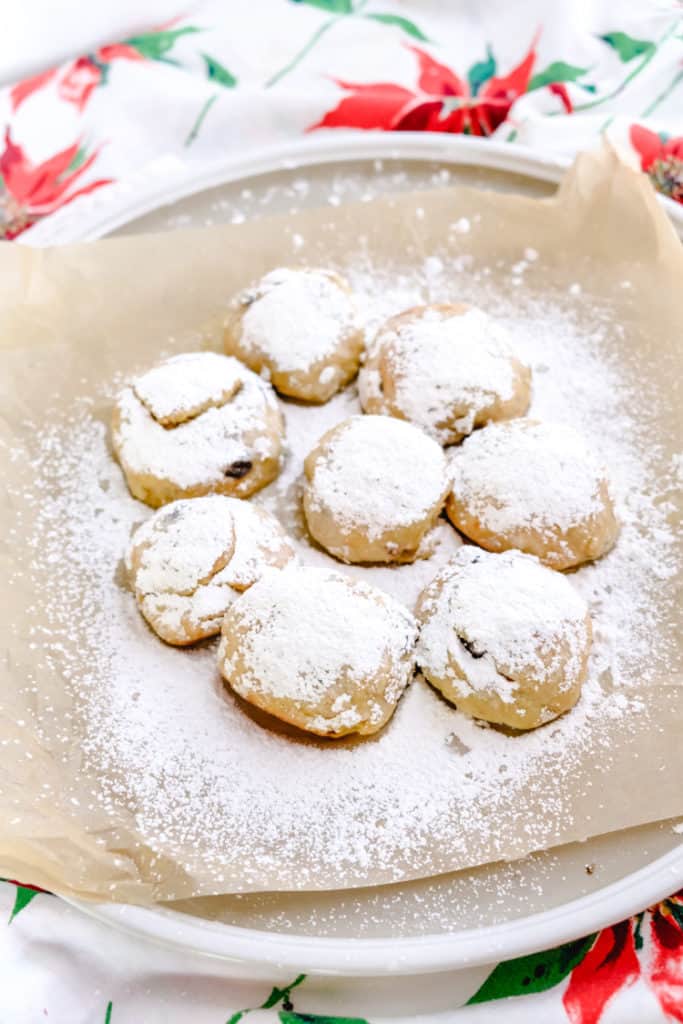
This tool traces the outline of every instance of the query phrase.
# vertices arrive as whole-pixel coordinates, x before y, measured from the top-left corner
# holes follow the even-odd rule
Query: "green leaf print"
[[[428,38],[418,27],[415,23],[406,18],[399,15],[378,13],[370,13],[363,16],[366,18],[381,23],[394,26],[400,28],[411,37],[424,42],[429,42]]]
[[[205,61],[208,77],[214,80],[225,87],[232,88],[237,85],[237,78],[226,68],[214,58],[206,54],[202,54],[203,60]]]
[[[481,1003],[502,998],[546,991],[561,982],[584,957],[594,943],[596,935],[594,934],[585,938],[571,942],[551,950],[519,958],[499,964],[469,1001],[467,1005]]]
[[[302,983],[306,977],[304,973],[295,978],[293,982],[283,988],[273,987],[267,999],[258,1007],[253,1007],[240,1010],[234,1013],[226,1022],[226,1024],[237,1024],[246,1015],[257,1009],[270,1009],[278,1004],[282,1004],[284,1012],[294,1011],[290,999],[290,992]]]
[[[623,32],[618,31],[605,34],[599,37],[616,51],[621,61],[626,63],[636,57],[652,52],[655,48],[655,44],[651,41],[636,39]]]
[[[558,61],[550,64],[547,68],[533,76],[530,81],[528,87],[528,92],[535,90],[554,83],[574,82],[589,70],[588,68],[583,68],[566,63],[562,61]]]
[[[683,931],[683,906],[671,900],[666,900],[664,902],[679,926]]]
[[[111,1024],[112,1014],[113,1003],[110,1001],[107,1006],[104,1020],[104,1024]]]
[[[473,97],[476,96],[482,86],[491,78],[495,75],[497,68],[496,61],[492,51],[490,45],[486,46],[486,59],[472,65],[467,73],[467,77]]]
[[[200,32],[200,28],[192,26],[182,28],[138,35],[125,40],[126,44],[136,49],[146,59],[175,63],[166,56],[170,52],[178,39],[183,36]]]
[[[15,918],[40,892],[37,890],[19,885],[17,885],[16,890],[14,903],[8,923],[12,923]]]
[[[301,3],[324,10],[330,13],[343,14],[351,14],[353,9],[352,0],[294,0],[294,2]]]
[[[287,986],[281,989],[277,987],[273,988],[269,996],[260,1008],[265,1009],[271,1008],[280,1002],[288,1002],[291,991],[305,980],[306,974],[301,974],[295,978],[295,980]]]
[[[218,98],[218,93],[215,93],[207,99],[202,106],[184,142],[185,147],[191,146],[196,139],[203,123],[209,111]]]

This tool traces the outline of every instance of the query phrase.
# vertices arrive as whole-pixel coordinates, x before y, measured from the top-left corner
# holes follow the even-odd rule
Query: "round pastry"
[[[552,568],[564,570],[599,557],[609,551],[618,536],[619,527],[604,470],[598,465],[584,440],[572,428],[520,418],[506,423],[490,424],[464,441],[451,457],[452,490],[445,505],[448,517],[458,530],[483,548],[498,552],[516,548],[534,555]]]
[[[237,596],[257,581],[267,567],[282,568],[295,558],[293,545],[274,516],[252,504],[220,495],[211,495],[197,499],[176,501],[157,511],[134,532],[126,553],[125,562],[141,613],[156,633],[169,644],[187,645],[218,633],[225,613]]]
[[[215,493],[246,497],[272,480],[279,471],[284,428],[282,415],[271,387],[236,360],[214,353],[205,352],[180,355],[163,361],[131,382],[117,397],[113,415],[113,446],[133,496],[156,508],[173,500]]]
[[[233,689],[248,702],[276,717],[306,731],[323,736],[338,737],[353,733],[365,735],[378,731],[389,719],[413,673],[417,622],[403,606],[378,588],[328,570],[294,567],[278,572],[268,572],[229,610],[224,621],[219,656],[220,672]]]
[[[586,675],[592,634],[587,605],[566,577],[542,565],[536,558],[517,551],[494,554],[464,545],[421,594],[416,612],[421,625],[417,651],[418,663],[428,681],[463,712],[496,724],[519,729],[531,729],[548,722],[576,704]]]
[[[224,349],[227,354],[236,356],[253,370],[266,375],[276,389],[284,395],[311,402],[324,403],[356,375],[363,346],[363,333],[358,327],[356,310],[347,283],[337,274],[325,270],[280,268],[270,272],[253,286],[243,291],[233,302],[225,324]]]
[[[510,419],[524,414],[529,407],[531,372],[515,355],[504,327],[481,310],[462,304],[440,304],[413,308],[391,318],[381,327],[369,349],[367,360],[359,375],[359,390],[362,407],[367,412],[389,415],[410,421],[423,429],[443,445],[455,444],[474,429],[490,421]]]
[[[337,425],[325,434],[305,460],[304,512],[310,533],[321,546],[343,562],[411,562],[430,553],[423,542],[440,514],[449,485],[445,456],[437,443],[411,424],[383,416],[355,416]]]

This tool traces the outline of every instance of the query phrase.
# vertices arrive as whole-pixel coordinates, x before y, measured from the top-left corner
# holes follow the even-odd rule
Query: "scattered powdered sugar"
[[[356,312],[352,298],[337,279],[323,270],[311,269],[296,270],[281,268],[269,272],[258,284],[242,293],[236,300],[237,305],[248,305],[242,319],[240,341],[242,348],[266,355],[281,372],[305,371],[318,361],[334,353],[341,341],[356,326]]]
[[[307,492],[310,505],[329,513],[342,530],[361,529],[371,541],[393,529],[419,523],[430,516],[443,499],[445,483],[447,478],[446,460],[439,445],[418,429],[403,421],[383,416],[355,416],[346,421],[326,443],[323,452],[317,459]]]
[[[502,319],[516,351],[534,370],[533,416],[579,428],[608,466],[623,528],[615,548],[597,563],[580,567],[570,581],[588,602],[595,632],[588,677],[578,706],[553,724],[521,737],[482,727],[442,701],[419,677],[406,691],[389,726],[370,742],[321,744],[279,735],[253,721],[218,679],[215,643],[183,651],[163,645],[144,625],[130,592],[118,583],[118,567],[132,530],[149,513],[131,498],[107,447],[107,427],[96,418],[92,397],[76,403],[68,417],[56,407],[34,428],[31,451],[24,448],[15,456],[33,477],[10,495],[19,518],[24,508],[38,509],[25,572],[35,577],[32,637],[40,673],[58,673],[82,729],[60,718],[58,731],[78,747],[80,775],[97,774],[102,781],[92,798],[115,819],[125,807],[134,817],[138,840],[188,873],[181,895],[254,888],[359,885],[445,870],[450,863],[509,855],[511,848],[547,847],[570,821],[562,780],[587,796],[586,751],[605,770],[611,762],[607,740],[616,718],[626,744],[642,688],[670,667],[666,623],[673,617],[669,579],[676,569],[676,547],[667,520],[667,490],[651,414],[661,399],[640,369],[622,360],[618,346],[620,326],[610,309],[582,294],[580,308],[565,291],[535,295],[526,284],[507,293],[490,276],[442,254],[431,254],[424,267],[373,267],[358,258],[346,269],[371,331],[392,314],[421,303],[465,300]],[[412,607],[419,592],[459,544],[457,533],[442,520],[439,547],[431,559],[404,566],[343,567],[306,543],[300,512],[302,462],[323,432],[359,411],[356,392],[352,387],[317,409],[284,402],[289,448],[281,476],[255,500],[278,513],[304,560],[376,584]],[[599,831],[603,797],[596,792],[591,822],[573,822],[575,834]],[[50,703],[41,726],[41,707],[35,709],[36,730],[55,731],[55,713]],[[35,705],[34,681],[26,680],[26,700]],[[540,801],[544,814],[530,816],[534,801]]]
[[[605,479],[605,472],[596,461],[589,443],[574,429],[561,424],[520,419],[489,425],[470,436],[451,454],[450,467],[454,491],[460,503],[488,529],[502,534],[528,525],[542,533],[555,526],[567,530],[601,510],[600,482]]]
[[[136,381],[133,386],[124,388],[117,400],[119,422],[115,440],[121,459],[133,473],[170,481],[180,488],[189,489],[223,481],[231,466],[242,466],[262,459],[278,457],[281,437],[268,425],[268,411],[276,408],[276,401],[271,388],[236,359],[211,353],[197,353],[193,361],[187,392],[184,383],[187,367],[184,361],[171,360],[156,368],[152,388],[144,387],[148,374]],[[169,429],[156,419],[137,396],[141,386],[155,407],[175,416],[179,407],[185,419]],[[238,376],[240,386],[231,392],[225,404],[217,404],[217,394],[225,394],[226,377]],[[168,400],[162,399],[161,383],[169,388]],[[224,368],[221,375],[216,374],[217,364]],[[174,380],[172,391],[168,380]],[[194,409],[191,419],[187,413]]]
[[[154,419],[164,426],[172,426],[195,417],[210,408],[225,405],[242,386],[242,365],[213,352],[182,354],[168,359],[147,371],[132,382],[132,390]]]
[[[315,568],[295,568],[269,572],[234,606],[226,630],[245,630],[239,649],[239,659],[243,666],[240,680],[247,688],[270,696],[314,705],[343,680],[352,690],[337,697],[339,713],[354,700],[355,690],[389,663],[389,682],[402,691],[407,681],[404,670],[398,678],[401,659],[412,649],[417,633],[415,620],[405,608],[391,597],[364,582],[350,580],[342,574]],[[227,660],[225,665],[228,678],[235,667]]]
[[[381,330],[369,349],[369,366],[361,370],[359,385],[364,406],[371,394],[381,405],[383,388],[386,395],[385,374],[391,374],[393,381],[391,404],[413,423],[421,427],[443,444],[451,443],[454,426],[461,435],[470,433],[478,415],[494,403],[511,400],[518,382],[513,352],[505,326],[479,309],[470,309],[458,315],[427,307],[417,318],[405,320]]]
[[[459,550],[450,564],[438,574],[423,605],[423,621],[418,648],[418,662],[429,674],[462,684],[464,694],[471,688],[494,692],[506,703],[513,701],[519,676],[528,676],[540,682],[564,676],[559,688],[570,689],[580,676],[588,638],[586,625],[587,605],[567,577],[545,567],[535,558],[513,550],[496,555],[466,545]],[[465,674],[466,683],[453,670],[451,661]]]

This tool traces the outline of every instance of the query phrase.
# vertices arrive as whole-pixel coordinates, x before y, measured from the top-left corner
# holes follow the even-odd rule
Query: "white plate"
[[[341,893],[261,894],[205,899],[150,909],[112,905],[77,904],[85,911],[113,925],[169,946],[222,958],[228,971],[275,980],[296,973],[371,977],[447,971],[522,955],[584,935],[638,910],[683,886],[683,848],[670,823],[659,823],[534,855],[512,865],[497,865],[409,884]],[[109,234],[174,229],[242,219],[353,199],[369,199],[388,190],[443,187],[457,182],[536,195],[549,195],[565,169],[566,162],[541,157],[522,147],[444,135],[343,133],[261,151],[198,171],[180,160],[165,158],[133,179],[81,198],[25,233],[20,240],[26,244],[43,245],[94,239]],[[679,230],[683,232],[683,207],[661,200]],[[445,1007],[454,1003],[453,984],[450,980]]]

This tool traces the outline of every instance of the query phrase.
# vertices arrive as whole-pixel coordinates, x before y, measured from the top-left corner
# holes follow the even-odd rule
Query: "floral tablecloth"
[[[569,155],[606,134],[663,194],[683,203],[683,11],[675,0],[546,4],[541,0],[448,4],[427,0],[266,0],[239,6],[208,0],[194,5],[191,14],[72,59],[0,91],[0,236],[11,240],[65,204],[137,173],[165,154],[180,158],[188,174],[228,152],[341,128],[461,133],[523,143],[548,153]],[[275,986],[226,978],[219,962],[182,956],[111,931],[50,895],[10,881],[0,883],[0,1021],[4,1024],[155,1024],[228,1024],[248,1015],[288,1023],[351,1018],[343,984],[322,986],[300,976]],[[683,895],[678,894],[626,921],[563,947],[489,968],[464,1004],[456,996],[447,1016],[459,1023],[496,1021],[595,1024],[683,1021]],[[375,1009],[366,1017],[386,1017]]]

